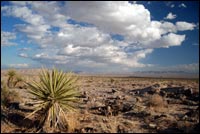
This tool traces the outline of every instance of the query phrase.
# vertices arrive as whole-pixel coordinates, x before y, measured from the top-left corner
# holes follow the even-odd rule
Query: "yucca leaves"
[[[28,92],[35,96],[39,102],[36,108],[28,117],[39,111],[43,110],[43,114],[47,116],[45,119],[47,120],[45,121],[51,122],[51,126],[55,128],[59,126],[63,128],[65,126],[63,120],[64,119],[60,119],[60,116],[65,117],[65,111],[70,110],[74,110],[78,101],[79,101],[78,96],[80,95],[77,89],[78,89],[77,84],[76,86],[77,78],[73,73],[67,73],[67,74],[57,70],[58,69],[54,69],[51,71],[47,71],[49,70],[42,69],[42,71],[40,75],[39,74],[40,82],[33,81],[32,83],[27,83],[29,86]]]

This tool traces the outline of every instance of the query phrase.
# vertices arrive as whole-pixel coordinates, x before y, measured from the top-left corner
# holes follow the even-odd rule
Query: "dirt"
[[[165,132],[168,133],[175,132],[173,133],[182,132],[199,132],[199,80],[189,79],[176,79],[142,78],[116,77],[86,76],[79,76],[79,89],[81,93],[80,102],[77,112],[69,116],[69,121],[71,121],[71,132],[80,133],[109,133],[114,132],[120,133],[124,132],[129,133],[146,133],[157,132],[161,133]],[[15,105],[15,103],[8,108],[1,107],[1,132],[36,132],[35,126],[37,125],[37,120],[29,119],[24,119],[24,117],[33,110],[35,100],[32,100],[34,97],[27,93],[23,85],[18,87],[10,89],[18,92],[21,98]],[[34,78],[29,75],[24,77],[29,77],[29,80]],[[48,130],[44,130],[44,132],[49,132]],[[38,79],[35,75],[34,79]],[[6,76],[2,78],[6,80]]]

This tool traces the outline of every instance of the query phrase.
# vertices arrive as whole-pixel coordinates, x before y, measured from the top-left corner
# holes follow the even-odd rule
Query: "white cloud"
[[[182,3],[178,6],[181,7],[186,8],[187,6],[183,3]]]
[[[16,34],[11,32],[9,32],[1,31],[1,46],[9,46],[18,45],[12,41],[16,39]]]
[[[107,70],[116,70],[121,68],[132,69],[132,68],[152,66],[153,65],[141,63],[142,58],[143,60],[147,55],[152,53],[154,49],[163,47],[165,48],[173,46],[179,46],[185,39],[185,35],[179,35],[175,33],[178,31],[192,30],[195,26],[190,23],[177,22],[175,26],[172,22],[151,20],[151,15],[148,9],[146,9],[143,5],[137,4],[133,4],[124,1],[116,2],[106,1],[108,2],[98,1],[89,2],[83,1],[67,1],[64,6],[57,2],[48,2],[23,2],[22,3],[12,2],[13,6],[2,6],[3,15],[14,16],[26,22],[26,24],[21,24],[15,25],[18,32],[27,36],[30,41],[38,45],[40,49],[36,49],[32,57],[28,57],[45,64],[68,65],[73,69],[74,68],[78,69],[82,66],[86,68],[96,67],[102,68],[102,71]],[[68,18],[81,22],[86,22],[93,25],[92,26],[84,27],[80,25],[67,23]],[[118,34],[124,37],[124,40],[120,41],[112,38],[110,34]],[[19,56],[24,57],[28,56],[22,52]],[[171,13],[170,19],[177,16]]]
[[[169,6],[172,8],[174,8],[176,6],[173,4]]]
[[[196,29],[199,29],[199,22],[197,22],[196,27]]]
[[[166,6],[170,7],[173,3],[172,1],[166,1],[168,2],[164,2]]]
[[[180,21],[181,22],[176,22],[176,24],[177,30],[182,31],[188,30],[192,30],[197,26],[193,23],[191,23]]]
[[[48,35],[48,29],[51,27],[48,25],[43,24],[45,25],[29,25],[17,24],[19,25],[15,25],[16,29],[21,32],[26,33],[28,38],[33,39],[36,41],[39,41],[40,43],[40,39],[42,39],[47,33]]]
[[[148,43],[144,44],[144,47],[149,48],[161,48],[159,47],[169,48],[171,46],[178,46],[182,44],[182,43],[185,39],[185,35],[180,35],[172,33],[170,33],[157,40],[150,42],[146,42]]]
[[[190,64],[183,64],[171,66],[164,68],[163,66],[163,70],[164,69],[167,71],[181,71],[191,73],[198,73],[199,71],[199,63],[192,63]]]
[[[27,1],[10,1],[11,3],[17,5],[21,6],[25,6],[27,3]]]
[[[167,13],[169,14],[163,19],[167,19],[171,20],[176,18],[178,16],[174,14],[170,12],[171,13]]]
[[[16,17],[21,18],[25,21],[33,25],[37,25],[45,23],[44,22],[43,18],[39,15],[33,13],[32,10],[31,11],[28,7],[24,6],[20,7],[22,6],[4,6],[2,9],[3,13],[5,10],[5,14],[3,15],[7,15],[8,17],[8,15]]]
[[[39,1],[35,2],[31,2],[32,9],[42,16],[43,16],[43,17],[47,23],[52,25],[53,26],[59,26],[57,27],[67,26],[66,21],[66,20],[70,18],[69,17],[62,14],[61,11],[61,10],[65,10],[67,9],[63,9],[60,7],[59,6],[58,2],[52,1],[46,2],[42,1]]]
[[[132,0],[133,4],[137,4],[137,1],[133,1]]]
[[[136,4],[132,4],[128,2],[122,1],[113,2],[109,1],[103,2],[104,1],[86,2],[85,1],[79,2],[81,1],[77,2],[68,1],[66,5],[66,14],[67,14],[74,19],[79,21],[83,21],[94,24],[98,27],[102,29],[107,32],[112,33],[125,34],[129,32],[128,28],[129,29],[131,29],[131,27],[144,27],[150,23],[150,12],[142,5]]]
[[[177,32],[177,28],[176,27],[173,23],[169,22],[163,22],[162,24],[161,22],[160,29],[161,33],[163,34],[170,33],[168,32],[176,33]]]
[[[163,38],[161,38],[161,41],[163,45],[164,46],[168,47],[169,46],[177,46],[182,44],[182,43],[185,39],[185,35],[179,35],[171,33],[167,34],[169,35],[163,36]]]
[[[19,56],[21,57],[28,58],[28,55],[24,53],[20,53]]]
[[[31,48],[26,47],[18,49],[20,51],[27,51],[31,50]]]
[[[29,65],[25,63],[21,63],[23,64],[9,64],[9,67],[20,68],[25,68],[29,67]]]
[[[194,43],[191,45],[198,46],[199,46],[199,43]]]

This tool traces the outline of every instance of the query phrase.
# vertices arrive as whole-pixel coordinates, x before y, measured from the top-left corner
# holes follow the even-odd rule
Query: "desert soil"
[[[121,77],[83,76],[79,76],[78,85],[79,83],[79,89],[81,93],[80,102],[76,112],[68,114],[70,126],[68,132],[83,133],[108,133],[115,132],[120,133],[124,132],[129,133],[148,133],[157,132],[161,133],[165,132],[169,133],[174,132],[174,133],[181,132],[199,132],[199,79],[181,79],[147,78]],[[27,87],[23,86],[23,84],[19,84],[16,88],[8,89],[18,92],[21,98],[15,102],[20,105],[15,106],[14,103],[7,108],[1,107],[1,133],[6,132],[10,133],[17,132],[35,132],[33,123],[33,119],[24,119],[24,117],[30,113],[34,108],[34,97],[27,93]],[[27,81],[38,78],[37,74],[27,74],[23,72],[20,72]],[[7,81],[6,71],[1,72],[1,78]],[[48,130],[43,130],[44,132],[48,132]]]

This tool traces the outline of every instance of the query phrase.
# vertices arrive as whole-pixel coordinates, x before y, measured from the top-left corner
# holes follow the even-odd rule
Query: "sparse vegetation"
[[[13,87],[14,82],[13,84],[14,77],[16,76],[16,71],[12,69],[11,71],[10,69],[7,73],[8,77],[7,86],[9,87]]]
[[[9,92],[4,82],[5,81],[1,81],[1,103],[4,107],[7,103],[8,102],[8,98],[7,98],[9,94]]]
[[[79,112],[70,112],[66,114],[67,124],[67,131],[68,133],[72,133],[76,131],[74,130],[77,129],[79,125],[79,123],[78,119],[79,115],[78,116]]]
[[[61,71],[56,70],[58,69],[53,69],[52,71],[48,71],[43,69],[42,72],[39,77],[40,77],[40,83],[33,81],[33,83],[27,83],[30,88],[28,91],[30,93],[36,97],[39,103],[39,104],[34,112],[29,115],[30,116],[35,113],[39,111],[40,111],[40,115],[43,115],[41,117],[39,126],[42,128],[45,124],[46,122],[48,126],[49,126],[55,130],[58,128],[60,129],[64,129],[68,126],[65,126],[66,120],[66,110],[70,110],[68,111],[74,110],[77,103],[79,94],[77,84],[76,86],[77,77],[75,77],[73,73],[68,73],[66,74]]]
[[[11,102],[15,102],[20,100],[19,94],[15,91],[10,91],[7,86],[4,82],[5,81],[1,81],[1,102],[2,106],[4,106],[8,107]]]
[[[156,94],[155,94],[149,97],[149,106],[156,107],[162,107],[166,104],[165,103],[163,99],[160,95]]]
[[[28,78],[25,82],[29,82],[33,87],[26,85],[27,89],[22,86],[23,82],[19,82],[15,83],[17,79],[17,74],[13,80],[13,86],[15,85],[15,88],[11,88],[7,87],[7,70],[2,70],[2,79],[5,80],[1,82],[1,98],[5,100],[0,102],[8,105],[6,106],[1,105],[2,115],[1,132],[6,132],[10,133],[19,132],[23,132],[27,133],[32,132],[38,132],[89,133],[108,133],[112,132],[123,133],[133,133],[137,132],[142,133],[162,132],[166,133],[175,132],[198,132],[199,120],[199,92],[198,83],[193,80],[160,79],[148,78],[134,78],[114,77],[80,76],[78,81],[73,84],[69,85],[75,87],[80,86],[81,96],[72,98],[67,95],[68,93],[73,91],[66,90],[65,85],[61,86],[66,80],[62,80],[60,72],[56,75],[55,71],[37,70],[41,72],[40,76],[34,71],[31,73],[24,71],[19,70],[17,71],[23,79]],[[79,104],[79,108],[71,112],[68,111],[68,104],[75,106]],[[63,74],[63,77],[69,81],[69,76],[74,79],[74,75]],[[17,99],[13,94],[17,92],[23,100],[23,101]],[[32,94],[27,93],[28,90],[32,90]],[[111,77],[115,81],[111,84]],[[60,94],[62,97],[58,100]],[[92,82],[88,81],[92,78]],[[36,82],[31,83],[32,80]],[[80,97],[80,104],[78,101]]]
[[[8,76],[7,85],[9,88],[17,87],[16,86],[18,83],[23,81],[23,79],[21,75],[17,74],[17,73],[13,68],[11,71],[10,69],[7,73]]]
[[[167,105],[167,103],[162,96],[161,96],[157,94],[153,94],[155,95],[150,95],[149,97],[149,101],[148,106],[152,109],[157,112],[164,112]]]
[[[115,80],[112,78],[110,80],[111,83],[114,83]]]
[[[15,88],[18,83],[23,81],[22,77],[19,75],[17,75],[14,82],[14,86]]]

